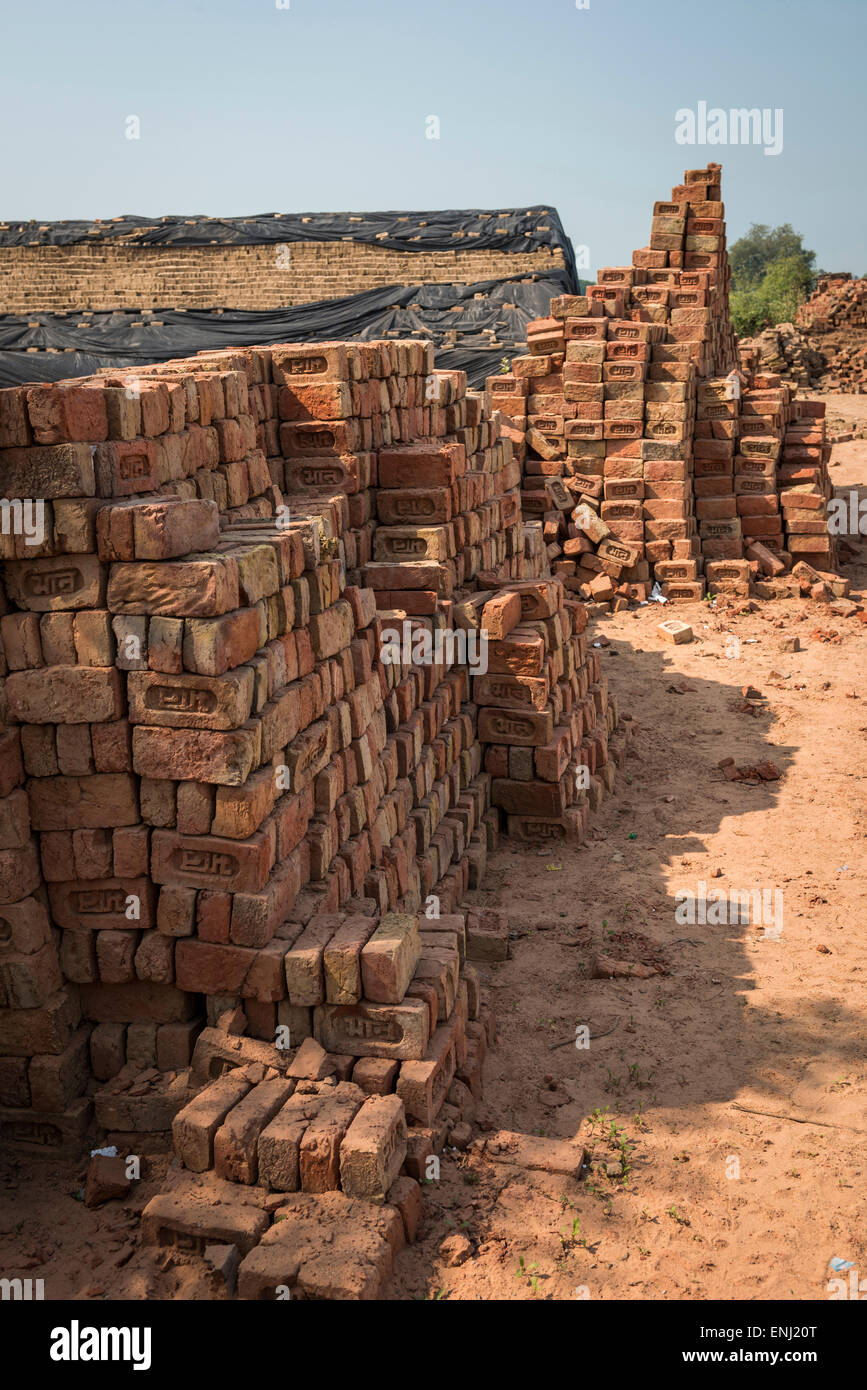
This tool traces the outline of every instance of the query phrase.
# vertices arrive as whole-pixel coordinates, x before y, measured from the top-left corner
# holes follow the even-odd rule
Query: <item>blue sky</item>
[[[867,6],[863,0],[729,0],[721,6],[687,0],[592,0],[584,10],[570,0],[291,0],[287,9],[276,0],[0,0],[0,216],[9,220],[175,213],[225,214],[389,209],[496,208],[552,202],[575,244],[588,246],[590,267],[627,262],[633,247],[646,244],[652,200],[666,198],[686,167],[721,162],[730,241],[754,222],[794,224],[825,269],[867,273],[867,182],[864,163]],[[766,157],[761,146],[682,146],[675,142],[675,112],[703,101],[716,108],[783,108],[783,152]],[[126,139],[127,117],[140,120],[140,140]],[[426,139],[426,120],[439,117],[440,139]]]

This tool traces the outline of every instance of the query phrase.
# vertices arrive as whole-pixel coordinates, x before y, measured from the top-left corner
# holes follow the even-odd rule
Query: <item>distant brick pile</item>
[[[513,359],[511,376],[488,379],[489,394],[526,434],[524,505],[529,514],[541,516],[553,568],[571,591],[602,601],[647,598],[654,576],[668,598],[700,598],[701,525],[696,525],[691,484],[693,458],[702,456],[703,440],[695,438],[696,380],[735,367],[734,339],[727,316],[729,277],[719,165],[704,169],[688,171],[669,201],[655,204],[649,247],[634,252],[632,266],[602,269],[585,296],[562,296],[551,303],[551,318],[529,325],[527,357]]]
[[[846,273],[821,277],[815,293],[798,309],[795,324],[783,323],[765,329],[747,344],[758,354],[757,360],[762,370],[775,372],[798,385],[829,392],[863,394],[867,389],[867,279],[854,279]]]
[[[667,600],[696,600],[706,594],[750,592],[750,584],[775,579],[801,561],[832,572],[836,555],[827,528],[828,477],[823,405],[796,401],[794,390],[776,375],[760,371],[757,355],[747,347],[739,358],[728,316],[729,271],[718,164],[687,172],[669,202],[655,204],[649,247],[634,252],[632,266],[602,269],[584,296],[560,296],[551,301],[551,316],[528,325],[528,355],[512,359],[510,372],[487,379],[488,399],[511,419],[524,465],[522,511],[540,519],[553,573],[580,598],[618,608],[649,598],[655,582]]]

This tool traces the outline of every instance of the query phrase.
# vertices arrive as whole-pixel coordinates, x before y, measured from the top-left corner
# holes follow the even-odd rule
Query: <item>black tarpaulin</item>
[[[560,247],[574,275],[574,254],[555,207],[539,204],[526,209],[489,210],[385,211],[361,213],[260,214],[234,218],[170,215],[158,218],[130,215],[104,220],[25,221],[0,223],[0,247],[36,245],[61,246],[104,240],[123,240],[140,245],[204,246],[211,245],[250,245],[305,241],[355,241],[376,244],[398,250],[499,249],[510,253]]]
[[[189,356],[206,349],[286,342],[393,337],[419,337],[434,341],[439,366],[463,368],[475,387],[499,367],[500,358],[525,351],[526,324],[547,314],[551,297],[574,290],[570,274],[563,269],[544,274],[481,282],[470,285],[436,284],[385,287],[356,295],[288,308],[261,311],[172,309],[72,312],[61,314],[33,312],[26,316],[0,315],[0,384],[7,386],[92,374],[102,368],[135,366]]]

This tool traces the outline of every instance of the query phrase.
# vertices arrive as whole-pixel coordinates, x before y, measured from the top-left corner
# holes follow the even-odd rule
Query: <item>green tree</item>
[[[730,312],[735,331],[741,336],[748,336],[760,331],[765,326],[794,320],[798,307],[804,302],[811,284],[811,276],[800,256],[789,256],[771,263],[760,282],[732,290]]]
[[[740,289],[759,283],[772,263],[785,259],[798,258],[802,261],[810,279],[815,276],[815,252],[804,247],[801,235],[795,232],[790,224],[784,224],[772,229],[762,224],[753,224],[747,233],[730,247],[730,257],[733,287]]]
[[[732,271],[731,318],[736,332],[741,335],[755,334],[765,326],[793,320],[799,306],[814,287],[816,279],[815,253],[804,246],[802,238],[788,223],[772,229],[763,224],[753,224],[748,233],[731,246],[730,255]]]

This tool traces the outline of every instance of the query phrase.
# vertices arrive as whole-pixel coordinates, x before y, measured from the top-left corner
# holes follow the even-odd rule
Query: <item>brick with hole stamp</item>
[[[272,838],[264,830],[260,830],[243,842],[214,836],[185,836],[169,830],[158,829],[153,831],[151,845],[151,876],[156,883],[230,892],[258,892],[265,888],[274,859],[275,850]]]
[[[360,1057],[376,1057],[399,1060],[424,1058],[430,1035],[430,1017],[428,1007],[423,1001],[410,999],[398,1004],[375,1004],[363,1000],[357,1005],[344,1006],[322,1005],[314,1009],[313,1024],[315,1037],[329,1052]]]
[[[66,881],[48,884],[48,894],[53,918],[57,925],[70,931],[151,929],[156,922],[156,896],[154,886],[148,877],[119,879],[115,878]]]
[[[18,607],[34,612],[42,613],[101,608],[105,606],[106,572],[94,554],[79,554],[27,560],[7,561],[5,567],[5,578],[8,595]]]
[[[406,488],[378,491],[376,501],[377,515],[380,522],[385,525],[397,525],[416,524],[420,526],[433,526],[448,523],[455,514],[451,489],[442,487]]]
[[[254,673],[252,667],[244,666],[216,678],[194,674],[173,675],[150,672],[130,672],[127,681],[128,702],[130,723],[177,728],[199,728],[215,730],[239,729],[251,715],[254,689]]]
[[[518,711],[487,707],[479,711],[479,738],[482,742],[527,747],[544,745],[550,742],[553,734],[553,712],[550,708],[540,711],[530,709]]]

